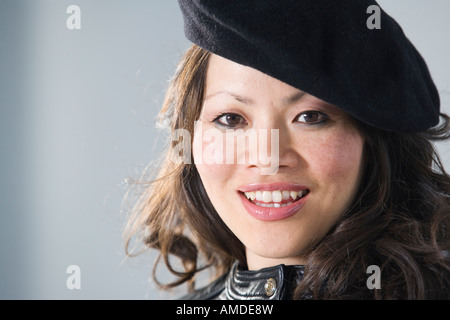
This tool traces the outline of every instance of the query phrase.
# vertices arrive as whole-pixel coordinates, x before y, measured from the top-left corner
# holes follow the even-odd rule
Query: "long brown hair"
[[[351,298],[402,299],[450,298],[450,177],[445,171],[433,145],[433,141],[450,139],[450,119],[442,113],[440,125],[422,133],[396,133],[374,128],[359,122],[358,126],[366,139],[367,169],[357,197],[352,206],[322,240],[309,251],[304,278],[295,290],[295,298],[302,298],[312,293],[313,297],[339,299]],[[192,290],[196,273],[208,268],[215,270],[217,275],[227,272],[235,260],[246,265],[244,246],[222,221],[210,201],[192,159],[190,163],[177,163],[172,160],[175,145],[180,141],[171,141],[156,175],[147,184],[144,176],[137,185],[145,188],[132,210],[133,214],[125,231],[127,254],[132,255],[130,248],[133,239],[159,251],[159,255],[154,267],[162,260],[168,269],[177,278],[173,283],[160,284],[162,288],[171,288],[187,282]],[[202,105],[209,53],[194,44],[186,53],[179,64],[166,95],[160,114],[160,121],[170,127],[170,132],[185,128],[193,137],[194,123],[199,117]],[[368,276],[366,270],[369,265],[378,265],[381,271],[381,289],[368,290],[366,283]],[[183,263],[184,270],[177,270],[173,265],[172,255]]]

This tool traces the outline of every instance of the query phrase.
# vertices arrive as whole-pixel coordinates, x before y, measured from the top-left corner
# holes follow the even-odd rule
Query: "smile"
[[[308,190],[293,191],[285,190],[277,190],[273,191],[252,191],[244,193],[248,200],[254,204],[263,207],[285,207],[302,198],[310,191]]]
[[[289,217],[297,213],[304,204],[306,200],[306,196],[309,194],[310,190],[306,187],[295,184],[285,183],[273,183],[271,184],[256,184],[241,186],[238,190],[243,206],[250,215],[260,220],[271,221],[281,220]]]

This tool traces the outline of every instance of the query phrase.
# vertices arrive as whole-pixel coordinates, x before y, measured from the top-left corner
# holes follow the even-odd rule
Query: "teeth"
[[[246,197],[251,200],[255,200],[265,202],[260,204],[262,206],[273,206],[274,203],[276,207],[285,206],[280,204],[280,202],[285,201],[290,199],[295,200],[302,197],[307,192],[302,191],[296,192],[297,191],[279,190],[273,191],[257,191],[245,192]]]
[[[291,190],[290,194],[293,199],[296,199],[298,194],[298,192],[292,191]]]
[[[277,190],[278,191],[273,191],[272,194],[272,202],[281,202],[282,200],[282,192]]]
[[[272,202],[272,192],[268,191],[263,191],[262,197],[262,201],[266,203],[268,203]]]
[[[256,191],[255,196],[256,200],[261,201],[262,201],[262,191]],[[247,197],[248,199],[248,196]]]
[[[275,207],[277,208],[286,206],[291,204],[294,202],[289,202],[284,204],[276,203],[254,203],[257,205],[263,207]]]
[[[255,200],[256,198],[256,192],[252,191],[254,192],[249,192],[245,193],[245,194],[248,199]]]

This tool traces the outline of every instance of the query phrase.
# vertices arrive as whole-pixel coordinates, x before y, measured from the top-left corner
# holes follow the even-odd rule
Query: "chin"
[[[252,254],[255,256],[267,259],[282,260],[299,260],[308,249],[311,242],[297,234],[286,232],[282,235],[278,234],[266,235],[267,234],[255,235],[251,238],[243,239],[243,242],[248,254]],[[288,264],[283,261],[281,261],[275,264]]]

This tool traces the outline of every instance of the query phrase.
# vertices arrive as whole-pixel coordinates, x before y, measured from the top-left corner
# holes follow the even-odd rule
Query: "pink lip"
[[[258,220],[271,221],[276,221],[285,219],[296,214],[305,203],[309,194],[287,206],[281,207],[262,207],[252,203],[247,198],[243,193],[253,191],[264,190],[268,191],[281,190],[298,191],[308,189],[307,187],[296,184],[284,183],[273,183],[271,184],[253,184],[242,186],[238,188],[241,201],[244,207],[249,214]]]
[[[271,191],[280,190],[297,191],[297,192],[301,190],[309,189],[308,187],[301,185],[292,183],[278,182],[279,183],[262,184],[258,183],[243,185],[238,187],[238,191],[244,192],[259,191]]]

